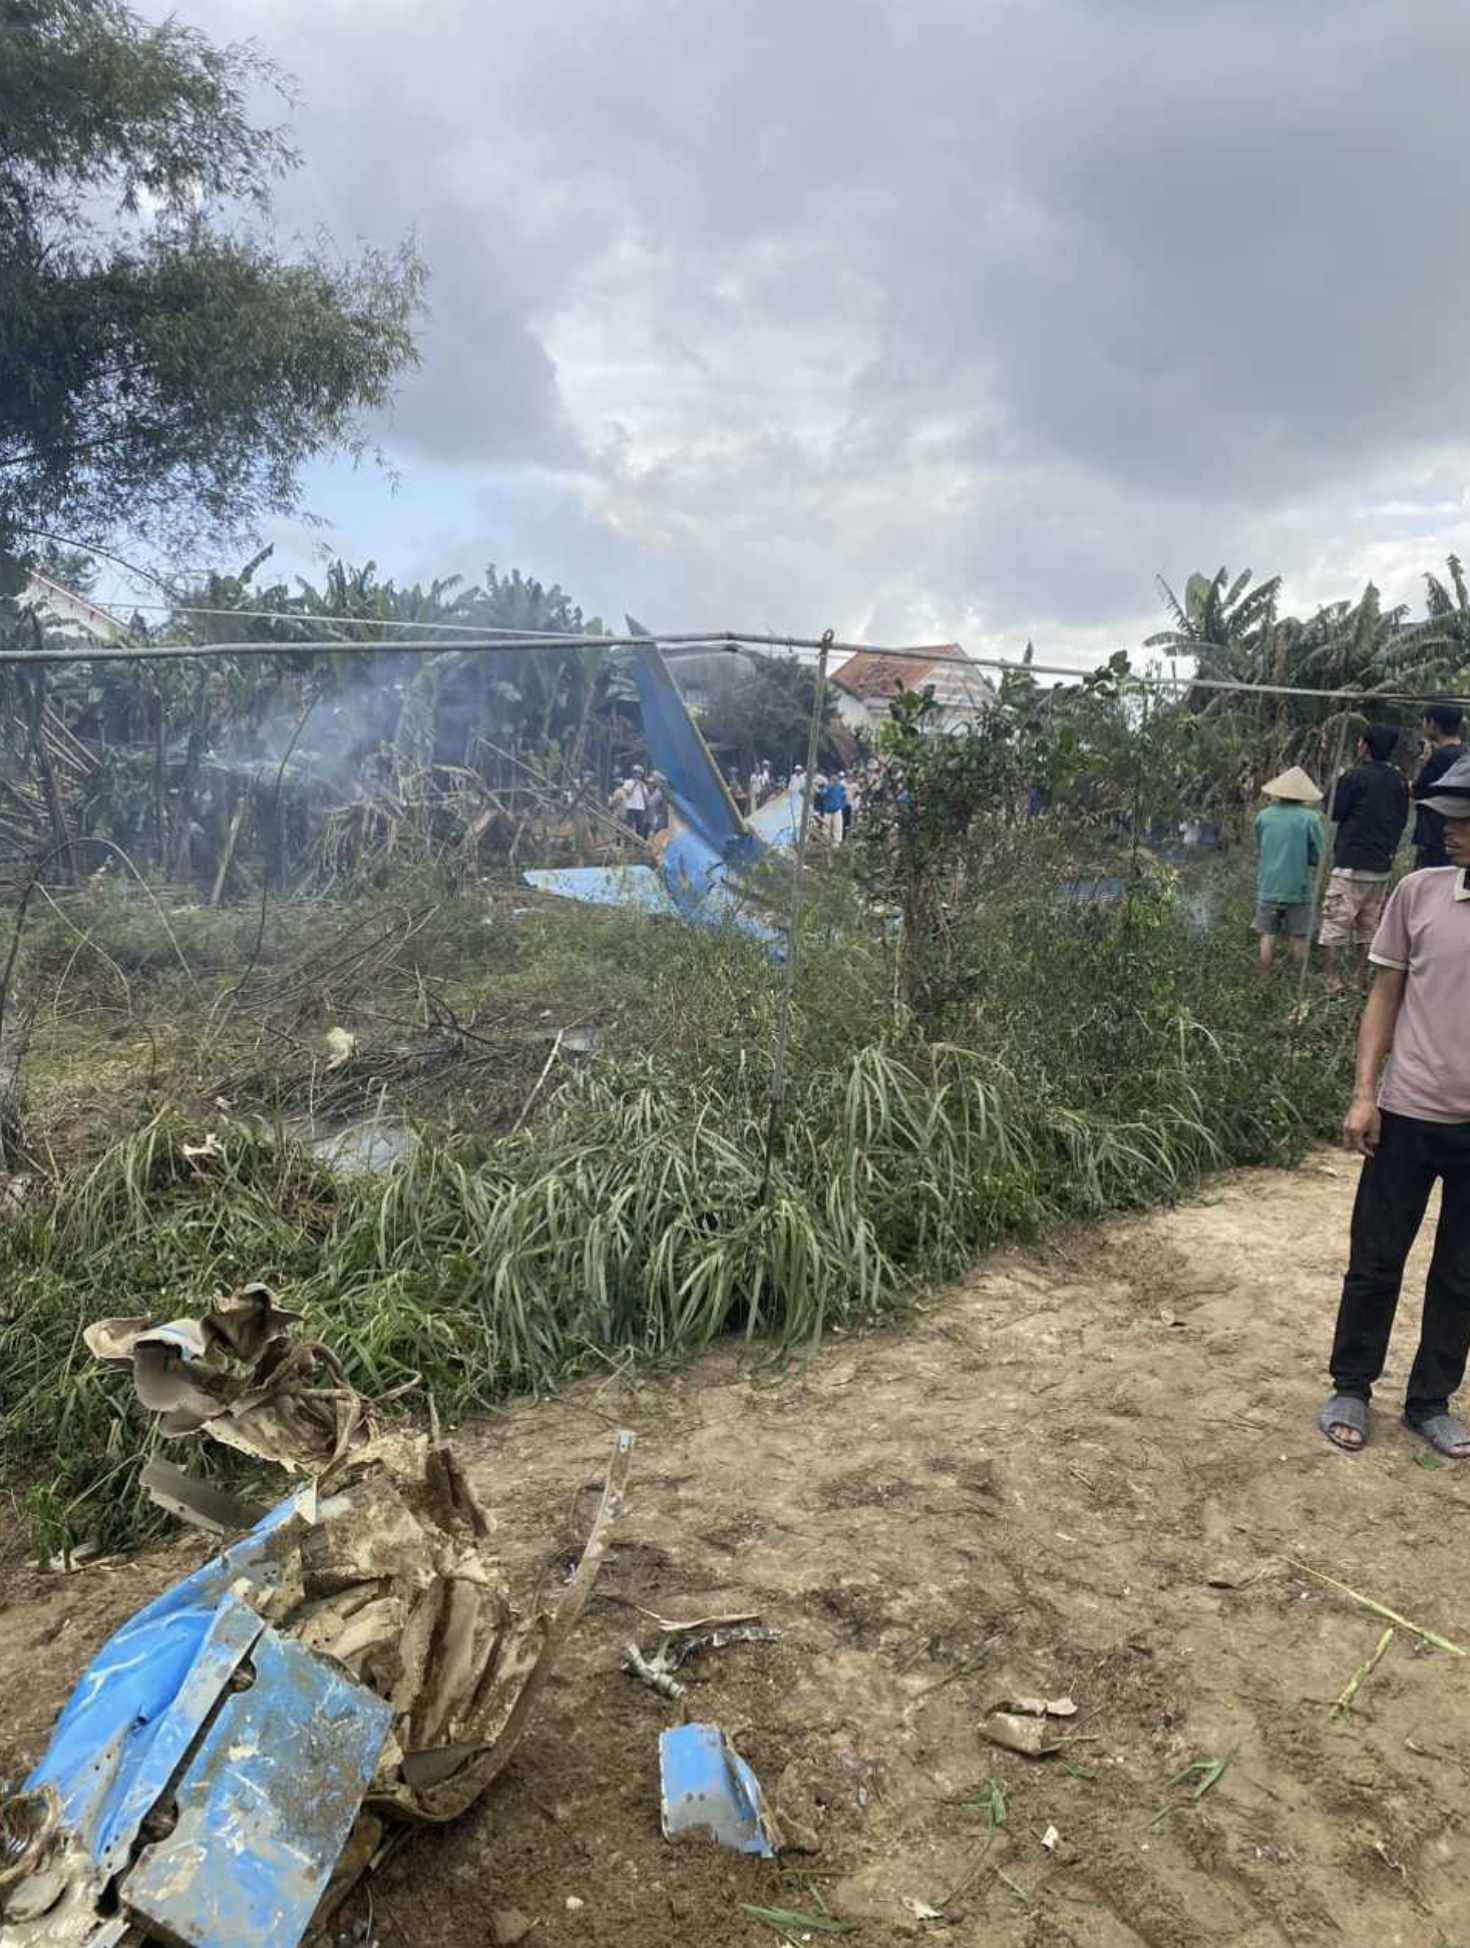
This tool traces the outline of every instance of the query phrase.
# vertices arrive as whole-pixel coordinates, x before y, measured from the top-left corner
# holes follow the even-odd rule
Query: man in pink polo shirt
[[[1345,1146],[1364,1157],[1351,1227],[1351,1245],[1330,1363],[1334,1392],[1318,1417],[1323,1433],[1337,1446],[1354,1452],[1366,1442],[1371,1387],[1384,1367],[1405,1265],[1436,1181],[1442,1185],[1441,1208],[1425,1291],[1420,1342],[1408,1382],[1403,1422],[1440,1453],[1470,1461],[1470,1428],[1449,1412],[1449,1400],[1461,1384],[1470,1350],[1470,759],[1467,754],[1438,779],[1423,803],[1445,819],[1444,844],[1452,865],[1409,873],[1392,893],[1369,951],[1376,973],[1359,1031],[1353,1099],[1342,1128]]]

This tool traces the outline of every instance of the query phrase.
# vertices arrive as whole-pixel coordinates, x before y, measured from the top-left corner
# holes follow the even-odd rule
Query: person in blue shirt
[[[1263,981],[1271,973],[1277,936],[1285,933],[1293,960],[1300,964],[1305,955],[1310,931],[1314,889],[1323,851],[1323,827],[1315,806],[1321,803],[1323,795],[1303,769],[1294,766],[1265,785],[1268,803],[1254,821],[1257,856],[1257,904],[1254,929],[1259,938],[1257,972]]]
[[[841,844],[846,835],[848,808],[849,802],[844,775],[840,772],[829,780],[827,791],[827,822],[829,836],[834,844]]]

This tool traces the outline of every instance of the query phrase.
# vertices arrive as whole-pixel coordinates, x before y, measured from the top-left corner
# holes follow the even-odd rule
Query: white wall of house
[[[833,683],[829,691],[838,719],[854,737],[868,738],[881,719],[873,705],[843,686]]]

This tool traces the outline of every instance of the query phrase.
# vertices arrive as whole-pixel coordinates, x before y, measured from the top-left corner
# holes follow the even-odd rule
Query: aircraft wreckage
[[[493,1549],[493,1523],[471,1490],[452,1447],[411,1432],[381,1432],[328,1348],[293,1334],[299,1318],[255,1284],[192,1320],[104,1320],[85,1334],[94,1355],[130,1365],[138,1395],[168,1438],[199,1433],[306,1477],[298,1490],[264,1513],[165,1462],[150,1463],[143,1480],[159,1502],[216,1533],[247,1532],[124,1623],[92,1659],[59,1717],[47,1751],[18,1794],[0,1805],[0,1948],[130,1948],[154,1938],[189,1948],[291,1948],[328,1916],[391,1842],[395,1823],[443,1823],[466,1811],[503,1769],[590,1594],[625,1492],[633,1437],[616,1435],[599,1510],[575,1570],[552,1609],[514,1599]]]
[[[784,851],[795,845],[801,817],[801,791],[783,791],[747,818],[742,815],[658,648],[652,645],[631,655],[631,671],[638,691],[652,767],[665,782],[669,811],[668,828],[653,840],[654,864],[529,870],[525,882],[545,892],[593,904],[621,905],[703,926],[732,926],[759,939],[771,952],[785,952],[785,931],[763,915],[760,879]]]

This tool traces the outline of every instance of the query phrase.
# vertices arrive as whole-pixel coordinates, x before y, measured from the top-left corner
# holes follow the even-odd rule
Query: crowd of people
[[[1353,765],[1341,773],[1326,796],[1299,765],[1266,784],[1267,807],[1256,818],[1258,971],[1263,978],[1271,972],[1277,939],[1285,937],[1292,957],[1299,963],[1307,951],[1325,838],[1318,809],[1324,802],[1333,827],[1332,858],[1322,898],[1319,935],[1328,992],[1342,992],[1345,954],[1356,951],[1358,982],[1368,988],[1372,946],[1386,909],[1398,851],[1409,833],[1409,813],[1415,810],[1411,837],[1417,870],[1446,867],[1445,820],[1431,802],[1441,780],[1464,755],[1462,710],[1452,705],[1435,705],[1425,713],[1420,766],[1413,787],[1394,760],[1401,734],[1393,725],[1369,725],[1359,739]]]
[[[864,786],[862,772],[835,768],[829,771],[818,771],[812,779],[812,810],[818,832],[836,845],[848,836],[861,804]],[[790,775],[774,773],[769,762],[763,760],[751,769],[745,789],[748,812],[752,814],[773,797],[790,792],[804,794],[807,782],[806,766],[797,763]]]
[[[657,772],[635,763],[613,792],[608,806],[613,816],[639,839],[648,840],[667,826],[669,800],[666,780]],[[835,845],[847,839],[861,806],[865,782],[860,770],[834,769],[816,772],[812,780],[812,811],[817,833]],[[743,787],[730,780],[731,794],[738,801],[743,797],[746,811],[750,815],[777,795],[806,792],[807,769],[799,763],[789,774],[775,772],[767,760],[753,767]],[[596,783],[590,772],[585,778],[579,798],[595,796]]]

